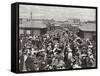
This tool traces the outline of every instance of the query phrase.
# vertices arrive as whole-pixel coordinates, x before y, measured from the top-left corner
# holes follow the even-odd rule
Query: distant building
[[[25,21],[24,23],[20,24],[19,25],[19,34],[26,34],[31,35],[29,34],[33,35],[36,35],[45,34],[47,30],[46,24],[43,23],[43,21]]]
[[[80,19],[75,18],[71,18],[67,20],[69,24],[80,24]]]
[[[96,24],[94,23],[86,23],[80,26],[79,27],[79,31],[78,35],[82,38],[88,39],[87,38],[96,40]]]

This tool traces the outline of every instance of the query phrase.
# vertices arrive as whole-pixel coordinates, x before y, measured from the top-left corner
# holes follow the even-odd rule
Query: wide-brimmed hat
[[[85,54],[80,55],[83,57],[84,57],[88,56]]]

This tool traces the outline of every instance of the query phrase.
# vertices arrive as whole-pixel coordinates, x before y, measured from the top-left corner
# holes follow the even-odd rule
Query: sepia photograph
[[[19,4],[19,42],[19,56],[18,62],[20,72],[27,72],[32,71],[30,72],[41,71],[53,71],[66,70],[83,69],[96,68],[97,66],[97,43],[97,39],[96,26],[97,28],[96,19],[96,9],[87,7],[88,8],[80,7],[69,6],[64,7],[60,6],[54,6],[46,5],[48,6],[42,5],[31,5]]]

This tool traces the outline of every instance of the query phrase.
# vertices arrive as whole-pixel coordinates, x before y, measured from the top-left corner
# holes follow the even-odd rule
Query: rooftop
[[[94,23],[86,23],[79,26],[79,28],[80,30],[85,31],[96,31],[96,24]]]
[[[29,22],[24,22],[24,23],[19,25],[19,27],[26,28],[46,28],[46,24],[43,23],[43,21],[27,21]]]

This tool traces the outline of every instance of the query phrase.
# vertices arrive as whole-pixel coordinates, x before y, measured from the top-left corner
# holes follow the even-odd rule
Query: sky
[[[78,8],[74,7],[76,8],[70,7],[59,7],[49,6],[45,6],[31,5],[19,5],[19,18],[31,18],[31,15],[30,15],[32,11],[32,18],[35,19],[53,19],[59,21],[64,21],[68,19],[69,18],[76,18],[82,20],[80,21],[84,21],[85,19],[85,21],[90,20],[94,21],[95,19],[96,14],[95,11],[97,10],[93,9],[83,8]]]

